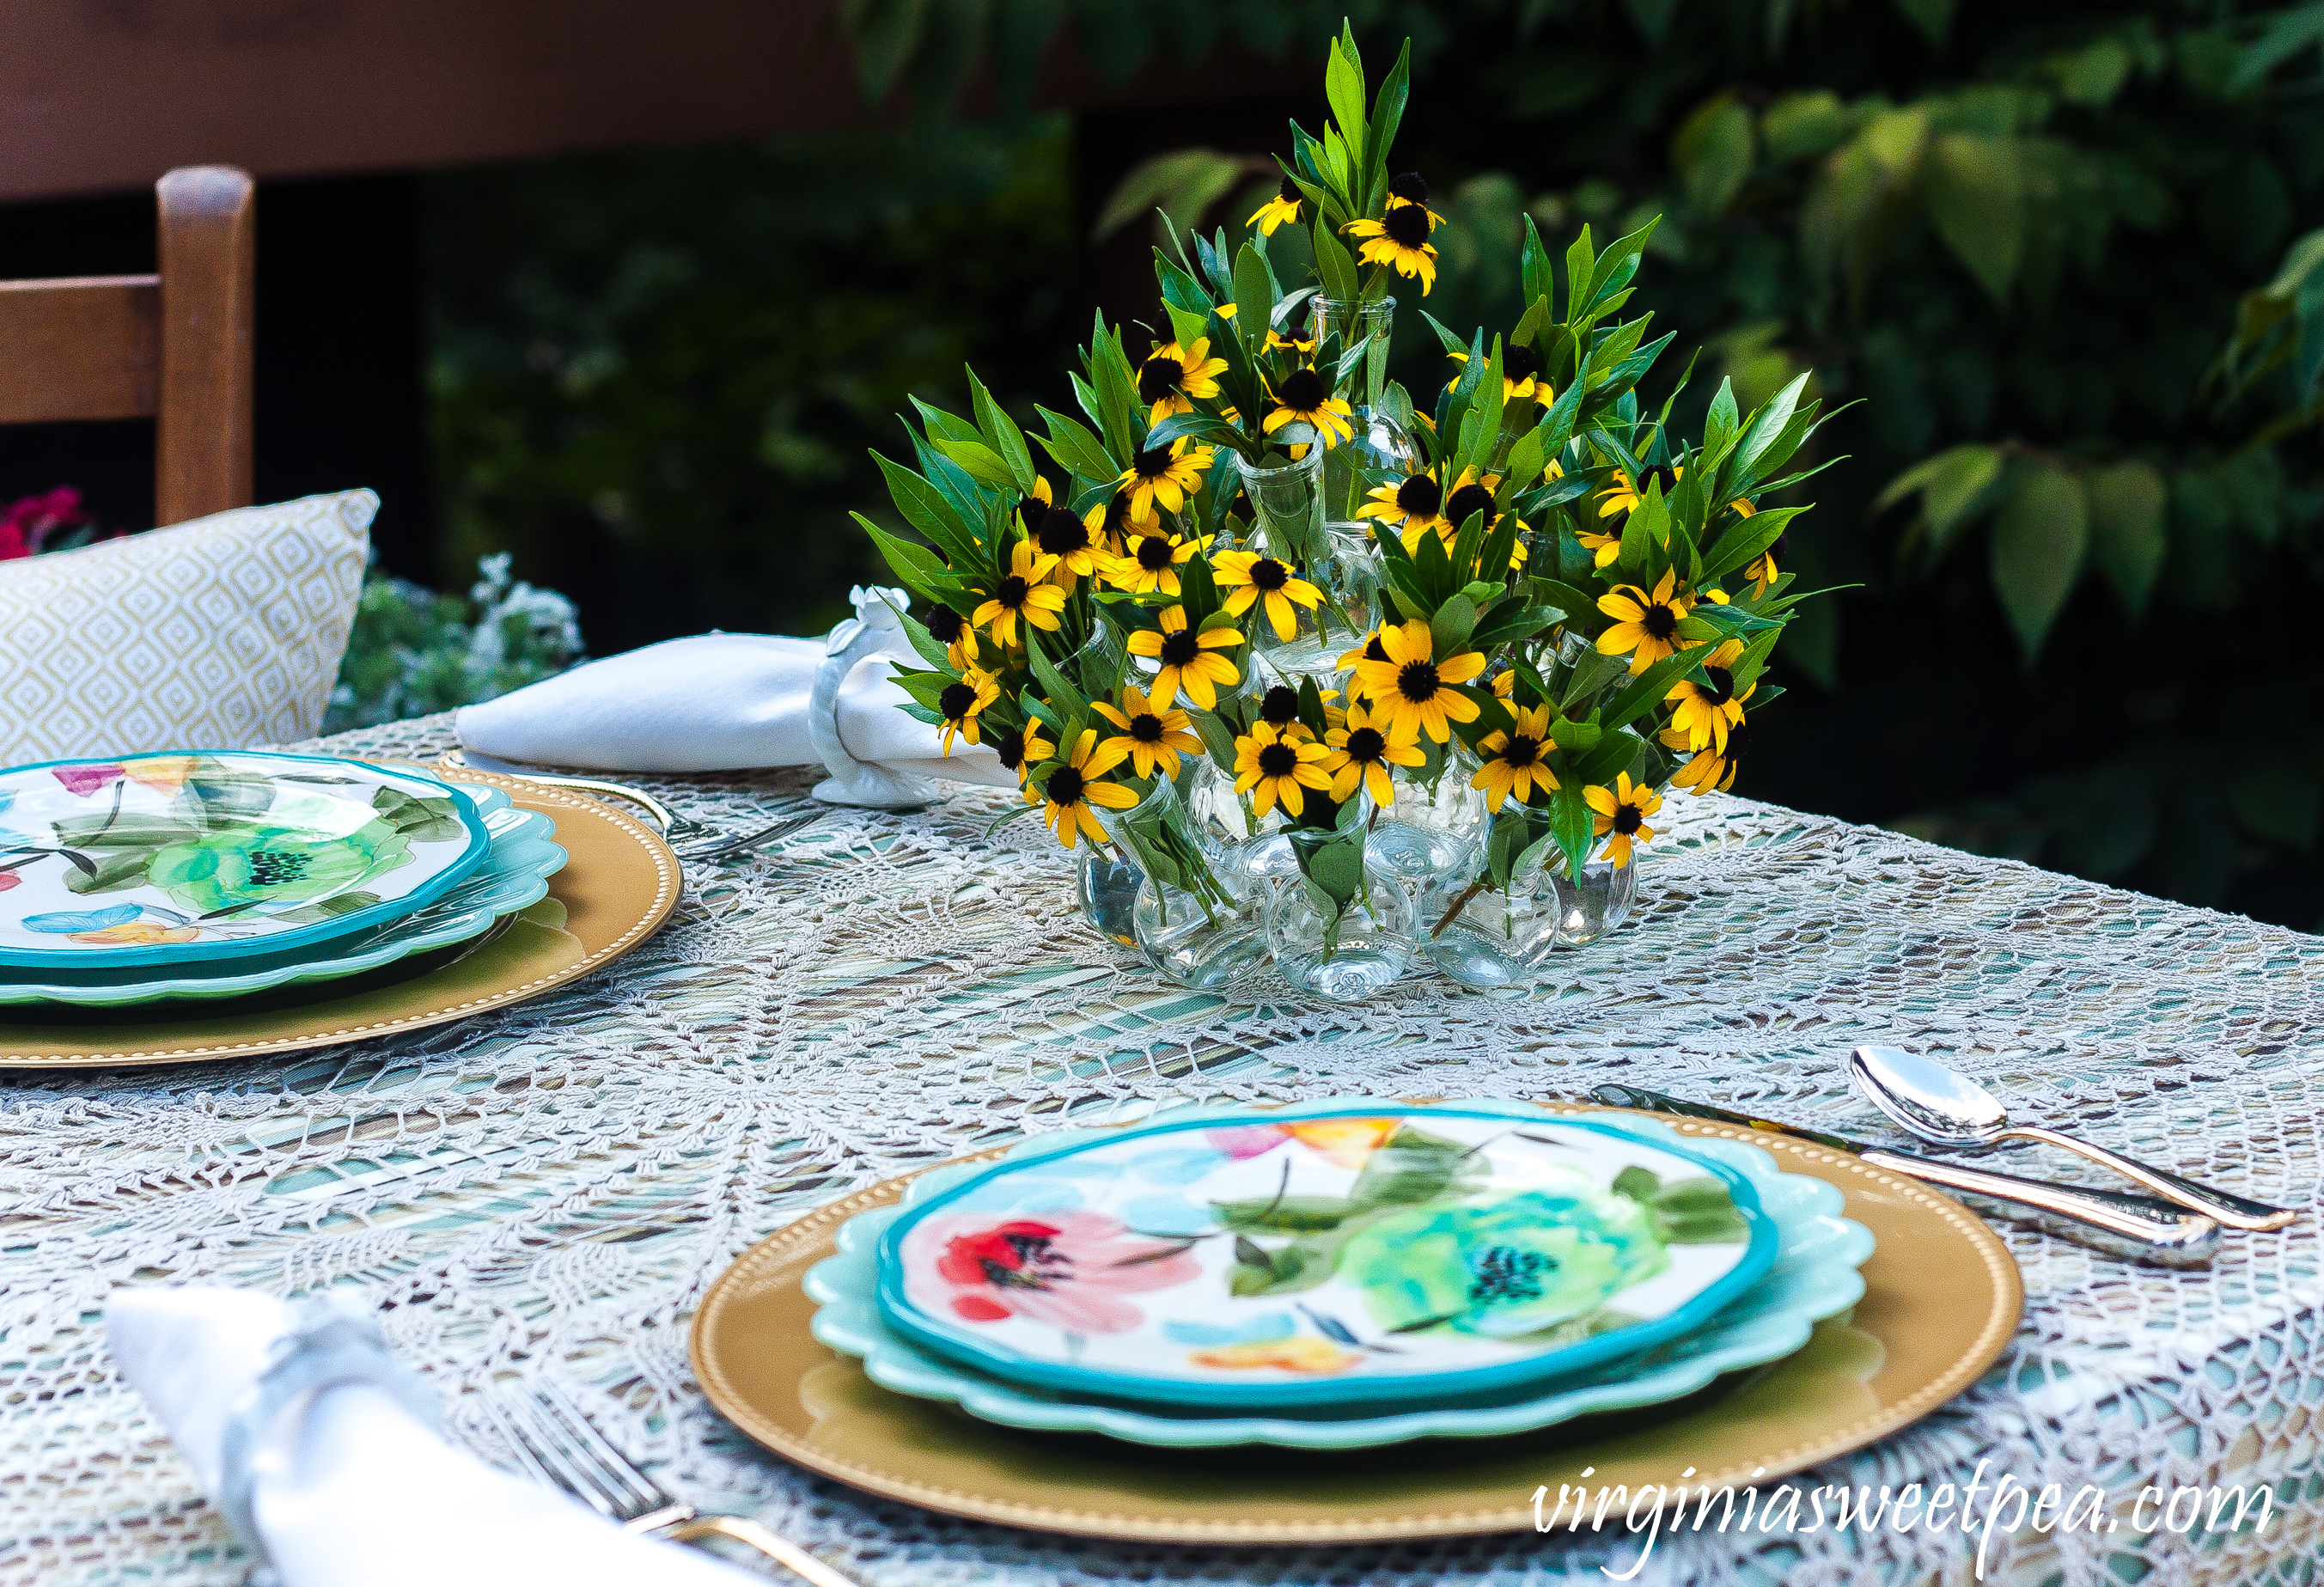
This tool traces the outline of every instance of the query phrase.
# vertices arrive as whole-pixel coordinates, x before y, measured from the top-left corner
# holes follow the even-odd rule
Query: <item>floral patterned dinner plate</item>
[[[343,760],[244,752],[208,752],[58,762],[0,771],[0,967],[40,972],[101,966],[194,963],[280,952],[345,936],[419,910],[457,884],[486,858],[490,836],[471,801],[435,778]]]
[[[1749,1177],[1726,1163],[1589,1121],[1515,1118],[1491,1104],[1409,1106],[1339,1103],[1165,1123],[1009,1158],[909,1206],[880,1237],[878,1305],[881,1323],[918,1345],[998,1377],[1059,1392],[1148,1403],[1254,1409],[1411,1404],[1517,1390],[1643,1351],[1692,1330],[1770,1269],[1777,1234]]]
[[[438,898],[411,913],[318,945],[280,953],[187,965],[100,967],[60,972],[53,981],[0,979],[0,1008],[47,1004],[85,1008],[124,1008],[189,1000],[233,999],[284,986],[339,982],[455,944],[477,942],[499,922],[542,900],[569,856],[554,839],[557,823],[544,812],[515,808],[502,788],[462,783],[491,836],[484,863]]]

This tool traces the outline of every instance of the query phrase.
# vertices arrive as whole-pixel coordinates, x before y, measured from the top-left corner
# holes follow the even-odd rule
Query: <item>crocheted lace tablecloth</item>
[[[1867,1039],[1950,1054],[2029,1114],[2255,1196],[2306,1204],[2319,1182],[2324,941],[1733,798],[1675,798],[1646,861],[1637,915],[1545,986],[1499,996],[1415,982],[1358,1010],[1308,1004],[1262,973],[1219,996],[1172,989],[1080,923],[1067,860],[1035,822],[987,830],[1003,796],[971,789],[921,815],[842,810],[741,864],[691,867],[689,893],[660,937],[607,972],[537,1001],[433,1032],[298,1056],[171,1068],[0,1077],[0,1582],[237,1582],[245,1568],[169,1441],[115,1372],[97,1319],[106,1291],[122,1283],[233,1283],[285,1294],[355,1279],[381,1297],[392,1342],[445,1394],[454,1435],[504,1458],[469,1391],[525,1370],[553,1375],[628,1452],[698,1507],[752,1512],[871,1583],[1596,1582],[1636,1555],[1624,1537],[1508,1536],[1395,1547],[1211,1550],[1098,1544],[984,1526],[871,1499],[762,1454],[710,1410],[688,1374],[686,1324],[708,1283],[767,1232],[859,1186],[1066,1122],[1123,1121],[1187,1103],[1350,1093],[1580,1097],[1605,1079],[1725,1101],[1795,1121],[1894,1140],[1843,1084],[1840,1058]],[[1988,1582],[2308,1582],[2319,1543],[2318,1229],[2311,1219],[2282,1234],[2233,1238],[2207,1269],[2144,1269],[2005,1223],[2030,1297],[2022,1329],[1998,1368],[1941,1412],[1814,1481],[1963,1481],[1981,1456],[2030,1484],[2101,1482],[2126,1514],[2144,1485],[2269,1482],[2281,1507],[2265,1534],[2020,1533],[1988,1551]],[[1840,1535],[1665,1535],[1638,1580],[1697,1582],[1968,1581],[1969,1545],[1959,1533]],[[806,795],[803,773],[651,780],[682,811],[731,830]],[[453,742],[445,716],[327,740],[340,752],[429,757]],[[2074,1161],[2044,1152],[2024,1171],[2075,1179]]]

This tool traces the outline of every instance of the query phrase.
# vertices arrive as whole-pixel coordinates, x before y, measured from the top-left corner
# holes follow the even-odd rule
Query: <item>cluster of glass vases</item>
[[[1505,888],[1492,887],[1487,856],[1495,817],[1472,782],[1477,762],[1455,742],[1427,779],[1398,781],[1392,803],[1376,808],[1360,790],[1333,829],[1297,826],[1277,808],[1259,817],[1226,772],[1204,757],[1186,756],[1176,778],[1156,777],[1135,808],[1098,813],[1114,851],[1087,851],[1079,872],[1082,909],[1093,927],[1139,952],[1166,978],[1193,988],[1218,987],[1270,958],[1282,979],[1305,992],[1344,1004],[1367,1001],[1409,975],[1438,973],[1479,989],[1522,984],[1545,973],[1553,952],[1588,945],[1622,923],[1634,901],[1635,867],[1591,862],[1573,879],[1562,860],[1532,866]],[[1406,433],[1380,407],[1395,300],[1354,303],[1315,299],[1308,333],[1334,356],[1364,344],[1351,390],[1356,431],[1353,440],[1258,464],[1229,453],[1253,515],[1246,547],[1297,565],[1326,597],[1286,641],[1254,608],[1244,619],[1251,646],[1240,690],[1256,697],[1281,678],[1330,676],[1384,610],[1369,527],[1354,515],[1365,494],[1362,469],[1408,470],[1417,455]],[[1539,660],[1545,675],[1591,692],[1618,687],[1622,669],[1572,644]],[[1138,863],[1140,854],[1157,857],[1155,876]]]

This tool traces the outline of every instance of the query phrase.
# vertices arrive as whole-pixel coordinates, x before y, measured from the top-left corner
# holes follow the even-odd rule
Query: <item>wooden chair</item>
[[[253,328],[254,311],[254,201],[252,178],[232,166],[198,166],[172,170],[157,182],[160,274],[0,281],[0,423],[78,421],[152,416],[157,420],[156,525],[172,524],[253,502]]]

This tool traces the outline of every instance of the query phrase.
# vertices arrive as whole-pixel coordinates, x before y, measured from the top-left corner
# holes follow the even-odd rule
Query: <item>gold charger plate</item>
[[[1532,1529],[1536,1487],[1628,1485],[1762,1486],[1875,1441],[1925,1416],[1973,1383],[2004,1350],[2024,1303],[2019,1271],[2000,1239],[1958,1203],[1913,1180],[1812,1144],[1711,1122],[1655,1115],[1686,1135],[1749,1141],[1773,1153],[1784,1169],[1828,1180],[1845,1193],[1845,1214],[1871,1229],[1878,1243],[1863,1269],[1868,1292],[1852,1312],[1817,1325],[1806,1346],[1784,1361],[1730,1375],[1682,1400],[1508,1437],[1324,1453],[1259,1445],[1174,1452],[1091,1435],[1031,1433],[976,1420],[949,1404],[888,1392],[811,1335],[802,1275],[833,1251],[836,1228],[855,1213],[898,1200],[912,1175],[869,1187],[793,1223],[747,1251],[710,1288],[694,1321],[689,1352],[710,1402],[757,1443],[809,1470],[886,1498],[994,1523],[1115,1539],[1249,1545],[1370,1542]]]
[[[361,977],[351,990],[332,997],[304,988],[220,1004],[189,1004],[141,1018],[116,1010],[64,1011],[29,1020],[17,1010],[0,1022],[0,1069],[44,1069],[196,1062],[310,1049],[426,1028],[524,1001],[602,968],[651,937],[679,899],[683,877],[676,856],[651,829],[619,810],[589,798],[511,777],[462,770],[460,779],[503,788],[517,807],[549,815],[569,861],[549,881],[554,909],[537,904],[474,951],[446,950],[434,967],[398,976],[393,968]]]

